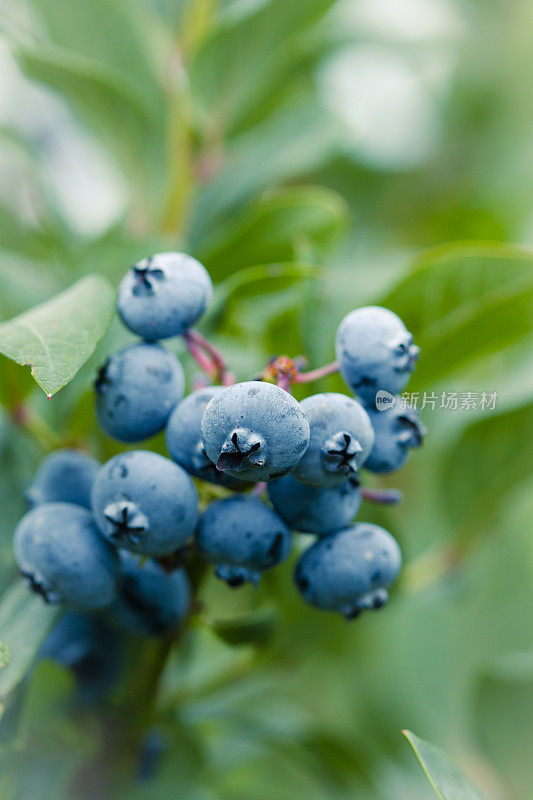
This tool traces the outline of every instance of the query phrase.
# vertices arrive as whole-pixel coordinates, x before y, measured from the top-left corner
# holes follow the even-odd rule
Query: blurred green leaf
[[[398,313],[414,336],[422,351],[422,355],[409,387],[427,386],[465,365],[489,353],[497,352],[522,339],[531,338],[533,334],[533,254],[512,246],[472,242],[447,245],[431,250],[420,258],[414,269],[389,293],[379,303]]]
[[[331,245],[347,225],[347,208],[341,197],[327,189],[306,186],[273,191],[265,195],[223,227],[216,230],[215,234],[203,241],[199,253],[200,260],[205,264],[213,278],[217,279],[253,264],[293,260],[301,250],[305,251],[317,247],[322,251]]]
[[[10,661],[10,652],[8,647],[0,640],[0,669],[3,669],[7,667]]]
[[[277,608],[273,605],[269,604],[232,619],[214,621],[210,626],[211,630],[221,639],[228,644],[235,645],[252,644],[258,646],[264,646],[271,640],[275,633],[278,617]]]
[[[447,500],[445,505],[458,525],[458,534],[467,537],[489,525],[494,519],[499,506],[516,485],[530,476],[533,469],[533,405],[529,404],[523,407],[484,418],[467,428],[458,441],[454,441],[443,462],[442,484]]]
[[[412,748],[425,774],[440,800],[484,800],[484,796],[471,784],[469,780],[456,769],[443,751],[421,739],[409,731],[403,731],[404,734]]]
[[[58,613],[57,608],[44,604],[41,598],[29,592],[27,588],[22,582],[18,582],[3,595],[0,607],[0,636],[7,646],[11,654],[11,659],[8,665],[0,674],[0,700],[6,697],[20,682],[24,677],[54,620]]]
[[[309,26],[329,10],[336,0],[308,0],[304,3],[287,4],[284,0],[270,0],[257,4],[252,12],[238,18],[229,15],[221,18],[221,22],[205,40],[191,66],[190,75],[192,94],[200,115],[209,120],[209,127],[224,130],[236,123],[241,115],[261,99],[271,84],[280,83],[282,76],[297,54],[297,45],[289,40],[296,35],[301,36]]]
[[[161,109],[154,108],[150,98],[136,91],[135,87],[120,73],[114,71],[106,65],[78,53],[49,44],[27,45],[20,43],[14,47],[16,58],[24,72],[31,78],[43,83],[60,92],[86,123],[90,125],[100,136],[103,142],[114,154],[128,176],[138,181],[140,175],[146,175],[150,169],[155,170],[160,159],[162,146]]]
[[[229,215],[244,202],[265,189],[274,187],[280,183],[300,176],[324,162],[333,150],[336,140],[336,130],[327,114],[315,105],[293,106],[271,117],[227,143],[221,151],[207,151],[203,159],[208,163],[208,170],[213,172],[207,184],[198,194],[195,204],[190,234],[193,249],[200,249],[204,238],[210,235],[217,225],[224,225]]]
[[[0,352],[22,365],[29,365],[33,376],[44,392],[51,396],[69,382],[89,357],[109,326],[114,306],[114,291],[109,283],[101,276],[89,275],[48,302],[36,307],[13,319],[0,325]]]
[[[530,755],[530,746],[533,728],[533,652],[528,652],[514,653],[501,657],[484,671],[479,678],[474,694],[474,710],[478,738],[491,761],[500,772],[517,797],[530,797],[533,781],[533,765]]]

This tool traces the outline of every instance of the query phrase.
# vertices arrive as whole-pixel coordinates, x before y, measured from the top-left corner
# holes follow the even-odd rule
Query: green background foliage
[[[531,47],[532,8],[527,0],[503,3],[468,0],[90,0],[2,0],[0,7],[8,101],[1,110],[0,273],[0,370],[0,715],[0,795],[3,800],[69,800],[76,795],[127,800],[178,797],[188,800],[423,800],[435,793],[445,800],[526,800],[533,798],[531,756],[533,700],[533,492],[533,319]],[[230,366],[241,380],[256,375],[272,354],[305,355],[312,369],[332,359],[335,328],[347,310],[370,302],[384,304],[402,316],[423,351],[409,390],[436,394],[438,402],[420,412],[430,434],[401,473],[369,483],[402,489],[404,503],[387,509],[364,503],[359,517],[383,524],[400,540],[406,567],[386,609],[349,624],[303,606],[291,583],[292,561],[266,575],[261,589],[232,593],[209,577],[201,592],[202,607],[170,653],[156,686],[161,645],[129,642],[130,669],[108,708],[72,713],[72,678],[50,662],[28,668],[55,615],[18,584],[10,541],[32,473],[45,453],[61,445],[83,446],[104,460],[119,450],[95,424],[91,387],[98,363],[131,338],[112,316],[113,291],[126,268],[141,256],[166,249],[184,249],[203,261],[216,283],[215,301],[200,327],[226,354]],[[131,780],[135,741],[126,734],[155,727],[164,743],[158,771],[148,783]],[[497,407],[481,411],[439,408],[441,392],[498,392]],[[311,389],[345,391],[341,377],[332,375]],[[195,371],[180,342],[169,342],[186,366],[190,386]],[[406,733],[424,769],[420,770],[400,730],[411,729],[434,745]],[[164,453],[161,436],[148,445]],[[125,725],[113,728],[118,708]]]

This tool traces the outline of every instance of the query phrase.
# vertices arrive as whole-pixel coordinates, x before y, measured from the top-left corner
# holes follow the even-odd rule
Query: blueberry
[[[385,410],[368,409],[375,434],[375,439],[371,452],[364,464],[365,468],[376,473],[386,473],[399,469],[405,462],[409,453],[409,449],[419,447],[426,432],[426,428],[419,420],[415,409],[401,409],[400,398],[396,398],[396,403]]]
[[[201,423],[204,412],[210,400],[216,395],[224,391],[222,386],[210,386],[193,392],[180,402],[170,416],[166,430],[166,440],[167,448],[172,458],[190,474],[203,480],[237,490],[246,488],[247,484],[223,472],[219,471],[207,455],[201,437]]]
[[[419,348],[414,345],[412,335],[408,332],[400,318],[390,310],[380,307],[371,306],[353,310],[342,321],[337,331],[336,340],[336,355],[342,375],[355,394],[367,403],[373,402],[377,391],[384,390],[393,394],[400,393],[406,385],[418,359]]]
[[[95,520],[104,536],[116,546],[142,554],[156,556],[168,554],[176,550],[192,535],[198,519],[198,495],[192,480],[184,470],[167,458],[148,451],[131,451],[115,456],[100,469],[94,482],[92,496],[92,507]]]
[[[242,480],[261,481],[272,479],[288,473],[295,467],[307,448],[309,440],[309,424],[299,403],[287,392],[273,384],[257,381],[249,381],[230,386],[214,396],[207,406],[202,421],[202,439],[208,456],[218,469]]]
[[[367,413],[359,403],[346,395],[333,393],[325,393],[311,396],[302,401],[301,406],[309,422],[310,430],[310,440],[308,448],[293,472],[293,476],[303,483],[319,487],[329,487],[341,485],[347,477],[354,476],[369,454],[374,438],[374,433]]]
[[[31,507],[44,503],[53,502],[66,502],[90,508],[90,499],[92,483],[100,465],[97,460],[85,453],[74,449],[61,449],[53,452],[44,458],[39,467],[31,486],[26,493],[26,497]]]
[[[113,687],[118,677],[120,662],[120,650],[115,636],[96,616],[67,611],[59,620],[46,639],[39,654],[39,658],[52,660],[68,668],[73,672],[77,682],[77,702],[84,706],[92,706],[105,698]]]
[[[349,619],[355,618],[362,610],[381,608],[388,600],[387,587],[397,578],[401,565],[401,552],[395,539],[381,527],[368,523],[360,523],[319,540],[299,558],[295,572],[295,583],[306,601],[318,608],[325,610],[336,610]]]
[[[200,318],[205,311],[212,297],[212,282],[205,268],[194,258],[183,253],[168,252],[154,255],[139,261],[126,275],[119,286],[118,299],[118,311],[125,325],[135,333],[149,341],[162,339],[182,334]]]
[[[290,475],[268,484],[269,498],[276,511],[289,527],[297,531],[321,535],[327,535],[343,528],[350,524],[356,515],[361,504],[361,497],[357,482],[349,478],[338,486],[325,488],[312,487],[301,483]]]
[[[162,635],[178,627],[185,619],[189,611],[191,593],[189,581],[184,570],[180,568],[168,573],[155,561],[151,559],[144,560],[123,550],[120,555],[123,575],[123,584],[118,597],[106,612],[106,616],[113,625],[130,632],[141,635]]]
[[[180,362],[175,356],[156,344],[139,343],[128,347],[113,355],[100,370],[95,384],[97,416],[102,427],[111,437],[124,442],[138,442],[163,430],[170,414],[183,395],[184,387],[184,375]]]
[[[87,509],[68,503],[46,503],[38,506],[26,514],[17,526],[14,536],[15,556],[20,569],[33,591],[41,595],[47,603],[63,602],[80,609],[89,610],[109,605],[115,597],[120,575],[118,556],[113,548],[102,538]]]
[[[216,564],[216,575],[231,586],[237,586],[249,581],[257,585],[262,571],[278,564],[287,558],[290,551],[291,541],[290,531],[278,515],[258,498],[251,496],[234,496],[211,503],[202,516],[196,535],[196,543],[201,555],[210,562]]]

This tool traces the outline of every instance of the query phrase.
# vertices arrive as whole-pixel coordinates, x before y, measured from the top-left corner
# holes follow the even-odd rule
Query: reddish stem
[[[402,492],[396,488],[385,489],[361,487],[360,491],[363,498],[374,503],[394,505],[402,501]]]
[[[291,379],[290,375],[280,372],[277,375],[276,380],[277,386],[283,389],[289,393],[291,393]]]
[[[220,351],[208,340],[196,330],[190,329],[185,335],[188,340],[195,343],[197,345],[206,353],[211,357],[216,368],[221,375],[226,371],[226,363],[224,358]]]
[[[219,350],[208,340],[197,331],[193,329],[190,329],[183,334],[184,340],[190,353],[204,372],[206,372],[210,377],[226,386],[232,385],[235,381],[235,376],[231,373],[227,371],[225,359]]]
[[[189,352],[200,368],[200,369],[212,377],[216,371],[216,368],[211,359],[206,356],[204,352],[189,336],[188,331],[183,337],[186,345]]]
[[[263,494],[267,487],[267,482],[265,481],[259,481],[261,482],[257,482],[252,490],[252,495],[257,496],[259,496]]]
[[[322,378],[335,373],[339,371],[340,364],[336,361],[322,367],[306,372],[298,372],[293,379],[293,383],[307,383],[318,380]]]

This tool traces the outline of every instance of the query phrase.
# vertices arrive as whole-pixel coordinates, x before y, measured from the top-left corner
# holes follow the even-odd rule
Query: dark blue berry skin
[[[42,503],[55,502],[66,502],[90,508],[91,487],[95,476],[100,466],[98,461],[85,453],[74,449],[61,449],[53,452],[44,458],[37,471],[31,486],[26,493],[26,497],[30,506],[34,507]]]
[[[355,517],[361,505],[361,495],[357,483],[348,478],[339,486],[323,488],[313,487],[300,483],[292,474],[268,484],[269,498],[275,510],[291,529],[301,532],[317,534],[321,536],[328,535],[349,525]]]
[[[306,450],[309,442],[309,425],[301,406],[289,393],[272,384],[258,381],[248,381],[228,387],[213,397],[206,408],[202,421],[202,438],[207,454],[217,469],[241,480],[256,481],[265,481],[286,475],[295,467]]]
[[[257,497],[249,496],[234,496],[211,503],[202,516],[196,535],[196,545],[201,555],[208,561],[216,565],[215,575],[234,587],[248,581],[257,585],[261,572],[280,563],[288,557],[291,545],[291,535],[289,529],[277,514]]]
[[[405,462],[411,448],[416,448],[421,446],[426,430],[418,418],[416,410],[401,408],[400,398],[397,398],[395,404],[385,410],[369,409],[368,411],[375,433],[375,440],[370,454],[365,462],[365,469],[377,473],[387,473],[399,469]]]
[[[337,611],[349,619],[353,619],[366,609],[378,609],[388,601],[387,587],[397,578],[401,565],[401,552],[395,539],[381,527],[368,523],[359,523],[319,540],[299,558],[295,572],[295,582],[305,600],[319,609]]]
[[[95,384],[97,417],[102,427],[109,436],[123,442],[137,442],[154,435],[163,430],[170,414],[182,397],[184,390],[184,375],[179,359],[157,344],[139,343],[128,347],[113,355],[101,369]]]
[[[205,268],[194,257],[181,253],[168,252],[154,255],[138,262],[124,277],[119,287],[117,304],[119,313],[125,325],[132,331],[148,341],[153,341],[183,334],[190,327],[203,315],[212,297],[212,282]]]
[[[160,556],[173,552],[184,544],[193,533],[198,519],[198,495],[191,478],[183,469],[169,459],[151,452],[138,450],[119,454],[102,466],[93,484],[92,507],[94,518],[103,535],[117,547],[145,555]]]
[[[211,399],[225,389],[220,386],[210,386],[194,391],[183,399],[176,407],[169,418],[166,430],[166,442],[169,453],[173,459],[190,474],[205,481],[236,490],[247,489],[247,484],[217,469],[206,453],[201,434],[201,424],[204,412]]]
[[[398,394],[404,389],[415,366],[420,350],[413,343],[413,338],[399,317],[390,310],[374,306],[370,306],[353,310],[342,321],[337,331],[336,340],[336,357],[340,365],[340,371],[353,392],[367,404],[373,403],[377,390],[384,390],[392,394]]]
[[[167,573],[156,561],[149,559],[144,561],[133,554],[123,551],[120,556],[123,575],[123,581],[120,593],[115,601],[106,611],[106,618],[115,626],[125,631],[144,636],[161,636],[178,627],[186,618],[189,610],[191,594],[189,581],[184,569],[179,568]]]
[[[310,396],[302,401],[301,406],[308,420],[310,428],[310,439],[308,448],[292,473],[297,480],[316,487],[328,487],[339,486],[349,477],[353,477],[368,455],[373,444],[374,434],[368,415],[362,406],[355,400],[343,394],[331,393],[324,393]]]
[[[80,610],[90,610],[107,606],[115,599],[120,578],[119,560],[116,552],[101,536],[88,510],[74,504],[62,503],[47,503],[38,506],[26,514],[16,528],[14,536],[15,555],[19,568],[33,590],[50,603],[62,602]]]
[[[117,681],[120,664],[120,650],[116,637],[96,616],[67,611],[60,619],[46,639],[39,654],[40,658],[54,661],[68,668],[73,672],[77,682],[77,704],[84,707],[91,707],[105,699]]]

